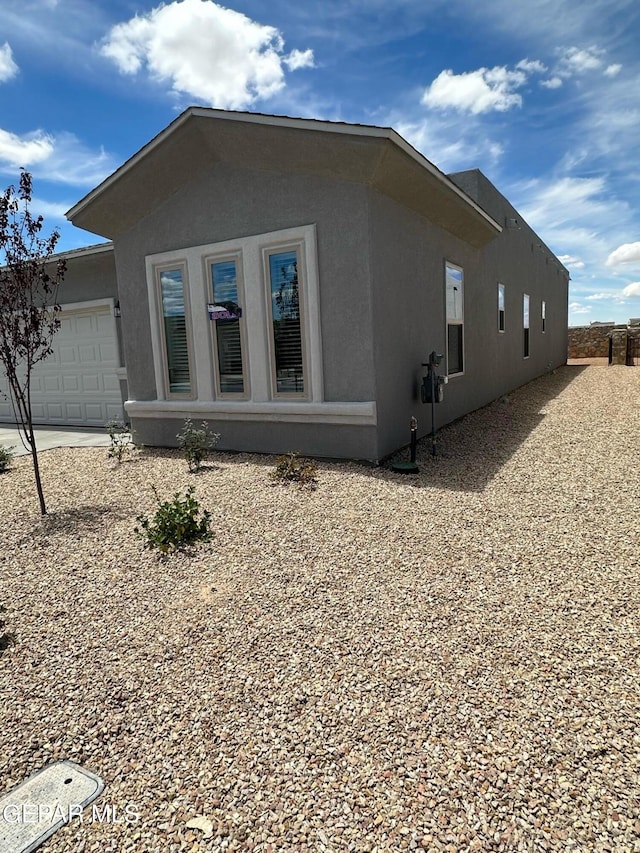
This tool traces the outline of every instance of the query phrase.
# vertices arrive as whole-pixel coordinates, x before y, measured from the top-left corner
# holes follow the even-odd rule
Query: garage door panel
[[[119,365],[114,320],[109,306],[65,312],[63,307],[60,327],[53,340],[51,356],[36,366],[32,375],[32,404],[34,423],[40,423],[103,426],[110,418],[122,418],[122,404],[119,381],[116,371]],[[0,396],[0,421],[13,421],[13,412],[8,401]],[[0,381],[0,391],[7,380],[3,377]]]
[[[120,384],[118,376],[115,373],[110,375],[105,373],[103,376],[103,381],[104,391],[109,394],[113,395],[120,394]]]
[[[98,362],[98,350],[95,345],[89,344],[79,345],[78,352],[78,360],[80,364],[85,365],[89,364],[93,365]]]
[[[95,374],[84,374],[82,377],[82,386],[84,392],[97,392],[103,390],[101,381],[101,377]]]
[[[57,349],[59,356],[57,360],[61,366],[72,364],[78,364],[78,359],[77,350],[75,346],[64,345],[64,346],[60,345]]]
[[[99,357],[101,365],[112,365],[116,367],[118,363],[117,358],[117,351],[115,344],[107,343],[101,343],[99,347]]]
[[[67,376],[63,376],[63,391],[69,393],[78,392],[80,389],[78,377],[77,375],[71,375]]]

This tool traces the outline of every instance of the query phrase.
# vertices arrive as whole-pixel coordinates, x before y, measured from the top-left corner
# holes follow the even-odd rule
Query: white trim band
[[[342,403],[336,402],[312,403],[295,402],[213,401],[178,400],[168,401],[142,401],[130,400],[125,403],[125,410],[131,418],[161,419],[165,418],[184,419],[188,417],[229,421],[256,421],[312,423],[375,426],[377,422],[377,410],[375,401]]]

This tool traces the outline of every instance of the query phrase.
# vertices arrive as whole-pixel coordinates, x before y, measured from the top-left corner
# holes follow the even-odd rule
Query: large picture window
[[[158,281],[163,323],[164,365],[167,391],[169,395],[190,396],[192,391],[187,323],[187,317],[185,307],[185,292],[184,269],[180,267],[158,270]]]
[[[464,305],[463,272],[461,268],[447,262],[445,266],[447,331],[447,374],[450,376],[463,373],[464,367]]]
[[[300,291],[301,287],[298,250],[294,248],[284,251],[268,252],[268,282],[271,317],[271,330],[272,356],[274,376],[274,390],[276,394],[296,395],[305,393],[304,351],[301,318]]]
[[[219,318],[213,320],[216,373],[216,390],[219,395],[230,394],[244,394],[245,388],[242,336],[242,307],[239,301],[239,280],[238,260],[233,258],[210,262],[209,266],[213,306],[213,316]]]
[[[315,225],[311,224],[202,245],[185,247],[176,252],[159,253],[146,258],[154,369],[159,402],[177,397],[196,399],[198,411],[233,413],[249,419],[262,410],[277,418],[298,418],[308,403],[325,407],[318,270]],[[167,407],[180,406],[180,399]]]

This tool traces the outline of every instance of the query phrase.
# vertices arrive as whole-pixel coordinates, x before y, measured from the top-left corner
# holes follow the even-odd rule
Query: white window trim
[[[444,263],[444,283],[445,305],[445,335],[446,357],[446,375],[448,380],[454,380],[465,375],[466,363],[466,345],[465,322],[465,301],[464,297],[465,289],[465,281],[464,268],[460,265],[450,261],[445,258]],[[447,278],[446,273],[447,267],[460,271],[462,274],[462,317],[460,322],[455,321],[450,324],[447,309]],[[452,374],[449,373],[448,344],[448,325],[462,325],[462,362],[463,370]]]
[[[316,417],[318,422],[375,423],[377,419],[375,403],[349,404],[324,403],[324,389],[316,228],[312,224],[223,242],[192,247],[146,256],[146,266],[154,368],[158,400],[145,402],[129,400],[126,404],[127,413],[136,417],[180,417],[185,411],[225,419],[270,419],[281,419],[274,412],[282,412],[283,419],[304,420],[308,417]],[[302,310],[307,371],[304,397],[284,398],[273,394],[270,364],[269,339],[270,307],[266,304],[263,262],[264,251],[270,252],[294,244],[305,248],[299,254],[304,290]],[[245,305],[241,306],[246,321],[248,400],[229,399],[230,395],[214,398],[215,376],[213,342],[206,306],[211,300],[204,259],[238,253],[242,258]],[[181,264],[186,265],[185,309],[189,312],[192,362],[192,388],[198,397],[187,406],[181,404],[177,410],[167,395],[163,361],[164,355],[155,283],[155,268]],[[249,282],[258,282],[260,286],[249,286]]]

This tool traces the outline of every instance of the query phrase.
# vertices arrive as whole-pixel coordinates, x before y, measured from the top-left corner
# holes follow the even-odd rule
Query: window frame
[[[214,411],[249,419],[259,410],[278,420],[298,418],[316,404],[327,410],[334,405],[324,400],[324,355],[322,343],[321,308],[316,224],[308,223],[293,227],[145,255],[145,266],[156,398],[151,407],[159,412],[173,410],[181,400],[169,401],[163,361],[165,351],[161,329],[163,320],[157,297],[156,268],[182,269],[185,294],[185,310],[188,314],[190,370],[193,405],[180,411]],[[278,252],[294,245],[298,252],[298,272],[304,291],[301,296],[301,336],[304,340],[305,374],[304,394],[274,394],[270,357],[271,309],[266,303],[266,286],[263,250]],[[235,254],[241,255],[244,293],[245,344],[246,396],[229,392],[218,398],[215,371],[216,359],[207,308],[212,292],[205,259],[230,257]]]
[[[208,302],[212,302],[214,298],[211,268],[213,263],[232,261],[236,263],[236,283],[238,300],[242,313],[239,321],[243,386],[243,392],[222,392],[221,387],[221,381],[218,348],[217,343],[217,321],[209,320],[209,328],[215,399],[228,400],[246,400],[251,399],[251,380],[249,366],[249,352],[248,337],[246,329],[246,301],[243,256],[242,248],[236,248],[231,250],[212,252],[203,256],[203,276],[206,288]]]
[[[501,335],[505,333],[506,323],[506,289],[504,283],[498,283],[498,331]],[[500,306],[502,302],[502,309]]]
[[[159,335],[159,355],[163,387],[157,391],[163,393],[163,398],[169,400],[191,400],[197,398],[196,374],[194,367],[193,336],[191,321],[191,310],[188,266],[185,258],[153,264],[153,270],[154,304],[157,314],[154,325]],[[186,393],[172,392],[169,374],[169,354],[166,336],[164,307],[162,293],[162,272],[181,270],[182,280],[182,288],[185,317],[185,330],[189,371],[189,379],[190,391]]]
[[[530,357],[530,295],[524,292],[523,297],[523,358],[526,359]]]
[[[448,378],[453,378],[465,375],[466,358],[465,345],[465,326],[464,295],[465,291],[464,280],[464,268],[445,258],[444,263],[445,305],[445,332],[446,354],[446,373]],[[456,317],[450,318],[448,311],[448,278],[447,274],[448,268],[460,273],[461,301],[461,317],[459,321]],[[462,339],[460,355],[462,369],[452,374],[449,368],[449,327],[454,325],[461,326],[461,331]]]
[[[280,399],[303,400],[308,399],[309,364],[306,325],[305,321],[307,314],[306,275],[305,274],[306,260],[304,256],[304,238],[281,243],[262,245],[261,250],[264,292],[267,321],[267,334],[269,354],[271,399]],[[278,391],[278,384],[275,343],[270,264],[269,260],[272,255],[281,254],[295,250],[297,263],[299,311],[303,389],[299,392],[288,392]]]

